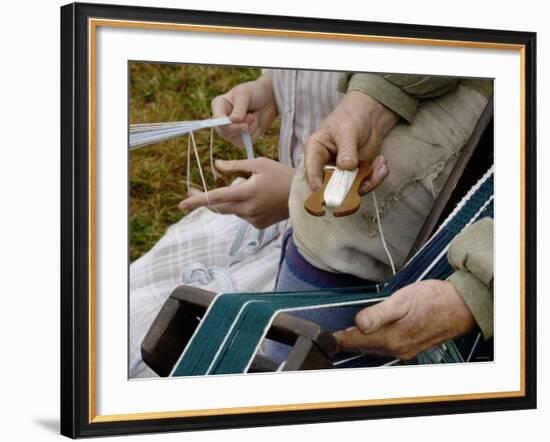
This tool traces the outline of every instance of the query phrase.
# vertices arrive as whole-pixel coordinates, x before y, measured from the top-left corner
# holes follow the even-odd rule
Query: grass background
[[[144,63],[130,63],[130,124],[206,119],[211,117],[210,102],[216,96],[226,92],[238,84],[258,78],[261,74],[259,69],[195,65]],[[178,209],[177,204],[186,197],[187,138],[185,136],[139,148],[130,153],[130,260],[134,261],[148,251],[160,238],[169,226],[187,214]],[[254,144],[255,155],[276,159],[279,124],[277,120],[273,127]],[[210,130],[202,130],[194,133],[209,189],[213,189],[215,184],[209,165],[209,142]],[[244,150],[230,144],[214,134],[214,158],[225,159],[242,159],[246,157]],[[191,182],[198,188],[202,188],[197,166],[192,154],[191,159]]]

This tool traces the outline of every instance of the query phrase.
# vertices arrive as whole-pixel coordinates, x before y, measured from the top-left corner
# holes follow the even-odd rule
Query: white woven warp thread
[[[146,146],[154,143],[189,134],[196,130],[211,128],[232,124],[231,120],[226,116],[221,118],[216,118],[203,120],[183,121],[162,123],[130,124],[129,146],[131,150]],[[252,142],[248,131],[242,131],[241,137],[248,159],[253,159],[254,157]]]

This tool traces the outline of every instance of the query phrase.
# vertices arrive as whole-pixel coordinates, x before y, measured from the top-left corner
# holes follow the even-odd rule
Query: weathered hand
[[[455,288],[449,282],[437,280],[425,280],[407,286],[397,291],[387,299],[371,307],[365,308],[355,316],[356,326],[343,331],[336,332],[335,336],[341,350],[363,352],[394,357],[405,360],[411,359],[419,353],[436,345],[463,334],[475,327],[476,323],[470,311]]]
[[[269,128],[276,117],[278,112],[272,85],[271,73],[267,72],[256,80],[238,85],[226,93],[216,97],[210,102],[214,118],[229,117],[234,124],[216,127],[217,131],[221,137],[238,146],[242,147],[241,132],[247,128],[253,142]]]
[[[310,136],[305,147],[305,165],[306,175],[311,188],[315,191],[322,187],[323,179],[323,168],[336,155],[336,165],[342,169],[352,170],[356,168],[359,160],[372,161],[379,156],[383,139],[391,130],[398,121],[398,117],[395,113],[364,93],[356,91],[349,91],[336,108],[328,117],[324,119],[319,130]],[[384,159],[373,162],[374,170],[370,182],[360,189],[363,194],[370,191],[380,184],[387,175],[388,170]]]
[[[258,158],[251,160],[227,161],[216,160],[216,168],[222,173],[229,174],[239,172],[247,172],[252,174],[250,178],[241,183],[216,189],[208,193],[208,200],[203,192],[194,189],[190,190],[188,198],[179,204],[180,210],[190,210],[198,207],[207,206],[210,200],[211,209],[222,214],[234,214],[246,220],[258,228],[265,228],[288,217],[288,200],[294,169],[281,163],[265,158]]]

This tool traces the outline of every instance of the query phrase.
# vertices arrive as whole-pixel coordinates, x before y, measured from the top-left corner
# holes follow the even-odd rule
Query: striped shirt
[[[278,69],[272,70],[273,78],[273,85],[279,113],[281,120],[281,125],[279,143],[279,161],[297,168],[303,157],[303,149],[307,140],[311,134],[318,130],[323,119],[331,113],[344,95],[336,90],[340,73],[336,72],[298,70],[288,70]]]

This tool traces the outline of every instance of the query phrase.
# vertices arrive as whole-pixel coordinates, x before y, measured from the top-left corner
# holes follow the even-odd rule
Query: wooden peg
[[[361,202],[359,192],[359,188],[363,183],[372,173],[372,166],[369,161],[359,162],[359,170],[341,206],[334,209],[333,214],[336,218],[350,215],[354,213],[359,209]],[[324,182],[321,189],[311,194],[306,200],[304,204],[305,211],[314,216],[323,216],[325,212],[324,192],[327,185],[333,172],[332,168],[324,169]]]
[[[306,200],[304,206],[307,212],[314,216],[322,216],[325,214],[324,201],[324,190],[328,183],[333,172],[333,168],[324,169],[324,182],[322,187],[317,191],[312,193]]]

